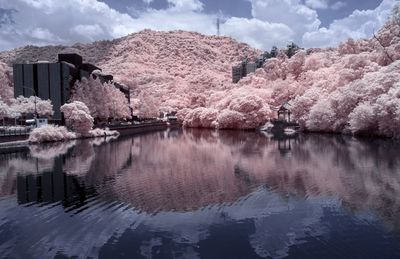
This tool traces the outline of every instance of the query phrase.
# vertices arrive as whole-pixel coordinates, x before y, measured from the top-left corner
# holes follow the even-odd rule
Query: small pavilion
[[[290,105],[287,100],[278,110],[278,120],[280,121],[291,122],[291,117]]]

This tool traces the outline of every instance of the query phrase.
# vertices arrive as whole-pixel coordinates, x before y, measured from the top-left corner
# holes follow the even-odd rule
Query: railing
[[[18,136],[27,135],[29,134],[31,129],[29,128],[14,128],[9,129],[5,128],[0,128],[0,137],[3,136]]]

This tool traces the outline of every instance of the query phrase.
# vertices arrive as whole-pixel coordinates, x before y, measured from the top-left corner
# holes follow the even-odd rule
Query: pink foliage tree
[[[74,102],[65,104],[61,107],[61,112],[63,112],[67,126],[71,128],[78,133],[83,134],[88,134],[91,129],[92,129],[94,120],[92,116],[90,114],[90,110],[83,102],[75,101]]]
[[[1,100],[0,101],[0,120],[3,120],[3,125],[4,123],[4,119],[8,117],[10,111],[10,107],[5,103]]]
[[[30,114],[34,114],[35,112],[35,102],[36,104],[36,111],[39,116],[50,116],[54,115],[53,106],[50,100],[43,100],[38,97],[33,97],[35,96],[27,97],[20,96],[15,99],[10,100],[11,104],[10,109],[16,111],[21,114],[25,115]]]
[[[0,62],[0,99],[2,99],[5,103],[10,104],[10,101],[13,97],[13,89],[12,78],[10,69],[5,63],[1,62]]]
[[[75,83],[71,98],[71,101],[77,101],[85,103],[89,109],[92,117],[101,119],[105,120],[109,118],[122,119],[126,119],[131,117],[129,105],[128,101],[124,94],[120,90],[115,87],[113,83],[106,83],[102,84],[98,78],[89,77],[91,78],[83,78],[82,80]]]

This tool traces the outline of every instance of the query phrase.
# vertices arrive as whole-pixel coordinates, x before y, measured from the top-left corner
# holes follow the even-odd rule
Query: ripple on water
[[[399,230],[400,226],[400,163],[398,156],[400,144],[383,140],[358,140],[346,137],[314,135],[293,136],[287,139],[264,136],[253,132],[238,132],[180,131],[166,132],[109,140],[105,142],[78,141],[61,146],[41,147],[10,156],[0,157],[0,251],[2,255],[19,258],[52,258],[57,255],[85,257],[108,257],[124,254],[130,258],[157,254],[167,258],[176,255],[196,257],[227,258],[241,257],[245,258],[269,256],[275,257],[342,258],[400,258]]]

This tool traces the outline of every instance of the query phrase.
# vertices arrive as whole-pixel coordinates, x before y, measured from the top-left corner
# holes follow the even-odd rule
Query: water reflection
[[[0,154],[0,210],[3,215],[0,220],[0,252],[6,256],[51,258],[57,255],[88,257],[114,257],[122,251],[129,258],[156,256],[167,257],[225,257],[236,258],[302,256],[319,258],[348,256],[355,258],[381,257],[394,258],[400,255],[400,246],[397,235],[400,228],[400,176],[399,143],[386,140],[358,140],[350,137],[321,135],[267,136],[254,132],[223,131],[175,130],[126,138],[89,140],[46,146],[37,146],[11,154]]]
[[[18,203],[22,204],[34,202],[43,202],[47,203],[56,202],[61,202],[65,207],[76,206],[80,207],[84,205],[86,200],[89,195],[93,195],[94,189],[89,189],[85,187],[85,182],[80,181],[76,176],[63,173],[62,168],[62,161],[60,157],[56,157],[54,162],[53,169],[50,171],[34,175],[31,174],[27,175],[17,175],[17,195]]]

